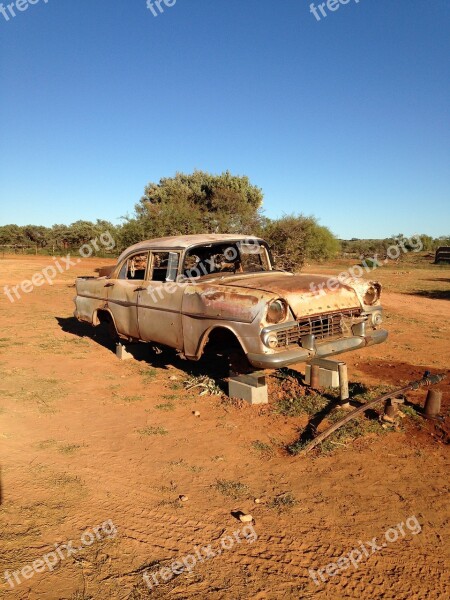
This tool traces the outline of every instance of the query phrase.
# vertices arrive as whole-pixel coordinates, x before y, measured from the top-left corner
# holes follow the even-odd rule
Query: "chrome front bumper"
[[[387,339],[389,333],[385,330],[376,330],[362,336],[355,336],[342,338],[331,341],[323,341],[316,343],[313,336],[308,336],[308,347],[300,347],[290,350],[278,352],[271,354],[262,354],[250,353],[246,356],[253,367],[265,369],[276,369],[297,363],[306,362],[312,358],[327,357],[381,343]]]

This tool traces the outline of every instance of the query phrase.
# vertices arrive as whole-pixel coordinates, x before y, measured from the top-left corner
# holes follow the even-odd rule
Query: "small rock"
[[[187,502],[189,499],[187,495],[180,495],[179,498],[181,502]]]
[[[200,417],[200,412],[198,411],[193,411],[193,415],[196,417]]]
[[[255,504],[259,504],[261,503],[261,499],[259,498],[255,498],[254,500]]]
[[[239,517],[240,522],[249,523],[253,521],[253,519],[252,515],[248,514],[240,514]]]
[[[178,377],[175,375],[173,375],[169,377],[169,380],[176,381],[174,380],[178,380]]]

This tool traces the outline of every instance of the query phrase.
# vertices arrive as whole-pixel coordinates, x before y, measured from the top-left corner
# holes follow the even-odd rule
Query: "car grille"
[[[335,312],[307,318],[303,318],[298,321],[296,326],[286,330],[277,331],[278,346],[287,346],[300,343],[301,337],[308,335],[314,335],[317,340],[336,337],[342,337],[344,332],[343,327],[344,321],[344,317],[350,318],[359,315],[359,310],[348,310],[350,311]]]

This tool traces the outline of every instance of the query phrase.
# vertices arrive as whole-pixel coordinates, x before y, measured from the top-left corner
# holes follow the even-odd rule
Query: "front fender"
[[[209,286],[189,285],[186,289],[183,297],[182,312],[185,316],[201,319],[209,319],[225,320],[243,323],[252,323],[261,312],[265,302],[265,298],[266,294],[262,294],[255,290],[244,290],[237,288],[207,285]]]
[[[182,304],[182,312],[184,351],[186,356],[198,358],[201,353],[211,331],[218,327],[228,329],[238,340],[245,351],[258,351],[261,343],[259,335],[261,327],[260,321],[265,311],[268,296],[266,293],[255,290],[244,290],[237,288],[206,284],[204,285],[189,285],[184,292]]]

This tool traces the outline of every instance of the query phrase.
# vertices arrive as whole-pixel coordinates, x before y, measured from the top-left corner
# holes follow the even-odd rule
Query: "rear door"
[[[138,321],[141,340],[160,343],[183,351],[183,340],[181,310],[182,301],[184,290],[187,284],[177,280],[177,276],[181,258],[181,252],[169,251],[151,251],[150,256],[150,263],[145,289],[139,292]]]
[[[149,252],[140,252],[129,256],[122,264],[116,280],[114,279],[107,280],[108,292],[108,307],[114,318],[117,331],[123,335],[138,339],[140,337],[138,323],[138,296],[140,292],[144,287],[149,261]]]

